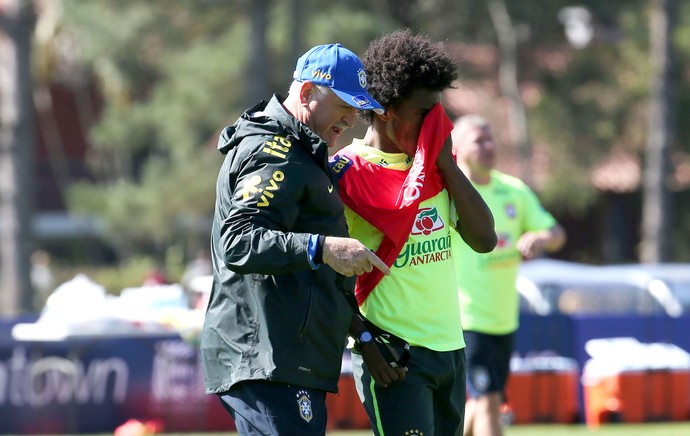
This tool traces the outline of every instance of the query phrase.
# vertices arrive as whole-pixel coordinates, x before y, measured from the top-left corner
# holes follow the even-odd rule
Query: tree
[[[650,18],[650,63],[652,68],[648,138],[646,156],[646,166],[644,174],[644,187],[642,235],[640,258],[645,263],[656,263],[670,260],[671,250],[671,225],[672,197],[669,190],[670,178],[670,146],[673,136],[673,129],[671,125],[670,103],[671,87],[671,74],[673,59],[672,38],[674,23],[674,0],[652,0]]]
[[[517,155],[519,159],[521,173],[520,178],[529,184],[531,180],[530,155],[531,149],[528,130],[527,116],[520,92],[517,53],[517,40],[514,28],[504,0],[489,0],[488,5],[490,14],[497,36],[500,50],[499,83],[502,93],[508,100],[510,109],[509,114],[509,125],[517,151]]]
[[[271,94],[271,89],[267,69],[264,62],[269,58],[268,49],[266,42],[266,30],[268,27],[268,11],[272,0],[254,0],[249,3],[251,30],[248,69],[247,68],[248,76],[252,79],[247,81],[247,93],[245,103],[245,107],[252,107],[257,101]]]
[[[30,280],[31,220],[31,200],[32,160],[34,145],[34,135],[30,57],[32,35],[35,23],[34,4],[28,0],[14,0],[0,3],[0,314],[11,315],[31,311],[33,298]]]
[[[104,108],[96,125],[89,134],[91,145],[88,158],[95,180],[73,184],[67,193],[71,212],[97,215],[105,224],[106,237],[122,259],[135,254],[152,254],[160,258],[173,246],[193,256],[201,245],[206,247],[214,199],[215,178],[222,159],[215,146],[220,129],[232,122],[248,107],[276,92],[285,94],[297,56],[312,45],[326,41],[341,42],[360,52],[386,22],[369,16],[364,0],[356,11],[349,5],[333,4],[330,11],[303,0],[277,0],[207,2],[122,0],[117,2],[94,0],[88,2],[66,0],[61,37],[73,39],[79,66],[98,84],[104,99]],[[334,26],[331,14],[342,18]]]
[[[88,158],[95,181],[75,184],[70,188],[68,198],[72,212],[93,214],[100,217],[105,224],[106,237],[122,259],[137,254],[151,255],[163,259],[171,246],[194,253],[208,238],[208,216],[212,213],[215,178],[221,160],[214,148],[218,130],[237,114],[252,90],[242,85],[247,73],[248,46],[236,42],[248,40],[248,29],[243,24],[248,15],[245,9],[249,2],[189,2],[181,1],[151,2],[68,2],[65,6],[63,33],[77,40],[79,65],[99,82],[105,105],[99,121],[90,133],[91,147]]]
[[[471,91],[478,88],[482,107],[502,120],[495,129],[510,148],[523,150],[518,144],[530,144],[535,187],[550,210],[577,221],[588,219],[588,241],[603,240],[594,223],[602,193],[593,187],[590,176],[593,166],[618,150],[638,160],[643,155],[648,131],[649,76],[647,18],[642,12],[650,0],[603,2],[585,0],[581,5],[591,12],[594,38],[586,48],[569,47],[558,12],[573,3],[565,0],[542,1],[537,9],[532,3],[494,0],[509,16],[513,35],[498,37],[485,0],[383,1],[317,2],[313,0],[238,0],[191,2],[184,0],[118,0],[64,0],[65,10],[61,36],[72,40],[79,64],[103,95],[103,110],[90,134],[89,161],[95,183],[82,183],[69,188],[70,210],[98,215],[106,225],[107,237],[122,258],[135,254],[162,254],[172,246],[194,254],[190,241],[206,244],[216,176],[221,157],[214,148],[219,129],[235,120],[248,105],[275,92],[286,92],[296,57],[316,43],[341,42],[359,54],[378,35],[405,25],[432,35],[467,55],[460,66],[462,86]],[[516,104],[518,120],[513,126],[503,116],[509,103],[496,94],[500,82],[511,84],[511,90],[502,92]],[[674,95],[680,103],[679,117],[690,112],[690,88],[679,79]],[[684,27],[678,26],[679,77],[685,70],[682,57],[690,40]],[[507,70],[497,62],[495,46],[514,48]],[[690,19],[690,3],[679,3],[679,21]],[[599,246],[578,257],[597,262]],[[689,143],[683,130],[677,132],[679,146]],[[634,198],[635,218],[639,217],[639,198]],[[504,133],[512,128],[520,134],[507,138]],[[501,72],[512,71],[510,80]],[[690,209],[679,201],[678,208]]]

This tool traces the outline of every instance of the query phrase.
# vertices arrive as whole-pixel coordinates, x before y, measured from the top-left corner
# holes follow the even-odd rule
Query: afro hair
[[[458,75],[456,60],[447,51],[444,44],[433,40],[427,35],[414,33],[409,29],[401,29],[388,34],[385,34],[371,42],[361,58],[367,75],[369,94],[385,108],[390,107],[410,96],[415,89],[422,89],[440,92],[450,87]],[[359,113],[366,120],[371,120],[373,116],[372,111],[363,111]]]

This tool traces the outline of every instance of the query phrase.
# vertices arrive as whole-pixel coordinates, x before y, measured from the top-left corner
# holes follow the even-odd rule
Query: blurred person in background
[[[187,289],[191,288],[193,280],[199,277],[208,276],[212,275],[213,271],[210,256],[208,249],[199,249],[193,259],[187,263],[180,280],[182,285]]]
[[[381,36],[369,45],[362,58],[370,83],[369,92],[385,107],[385,114],[363,113],[369,126],[363,139],[358,139],[331,157],[331,165],[339,175],[341,193],[346,205],[346,216],[350,234],[376,252],[393,270],[388,278],[374,270],[357,278],[356,294],[362,313],[373,325],[359,324],[354,317],[351,332],[355,340],[352,362],[357,389],[376,435],[426,435],[449,436],[462,434],[465,399],[465,359],[455,274],[450,247],[450,234],[457,234],[475,250],[489,252],[496,244],[491,213],[479,194],[453,162],[450,139],[452,124],[440,102],[442,91],[450,87],[457,76],[457,65],[441,43],[406,29]],[[409,343],[409,359],[406,364],[385,359],[367,328],[381,329]],[[399,355],[405,351],[398,346],[395,350]]]
[[[210,257],[210,251],[207,249],[199,249],[193,259],[187,263],[184,270],[180,281],[187,295],[190,302],[190,306],[196,310],[205,310],[208,304],[208,299],[212,286],[212,278],[213,270]]]
[[[339,44],[315,46],[299,58],[286,99],[277,94],[249,109],[232,125],[221,131],[218,148],[225,158],[217,179],[215,214],[212,229],[211,251],[213,282],[201,337],[201,355],[207,393],[217,394],[233,418],[240,434],[283,435],[323,435],[326,428],[326,392],[337,392],[343,354],[352,314],[343,292],[353,293],[354,275],[380,268],[385,275],[390,273],[386,265],[360,242],[349,238],[335,179],[327,164],[328,147],[334,145],[343,131],[355,124],[356,109],[381,110],[381,106],[368,94],[366,76],[360,60],[354,53]]]
[[[531,259],[544,253],[558,251],[566,241],[565,232],[550,213],[543,208],[534,192],[520,180],[494,169],[496,147],[489,123],[482,116],[466,115],[455,120],[452,134],[454,155],[457,164],[468,177],[489,206],[494,216],[498,244],[492,252],[483,254],[475,252],[460,238],[452,236],[453,257],[456,265],[462,324],[466,341],[468,401],[466,407],[464,436],[502,436],[501,414],[516,330],[518,326],[519,298],[516,288],[518,268],[522,259]]]
[[[155,266],[148,271],[145,275],[142,282],[142,286],[153,286],[166,285],[170,283],[166,273],[166,268],[164,262],[160,260],[155,260]]]
[[[31,254],[30,261],[30,281],[34,291],[34,310],[40,311],[50,294],[54,290],[55,284],[55,280],[51,265],[51,255],[46,251],[42,249],[37,249]]]

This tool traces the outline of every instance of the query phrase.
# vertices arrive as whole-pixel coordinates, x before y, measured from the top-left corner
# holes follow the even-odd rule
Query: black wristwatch
[[[356,351],[361,351],[363,345],[368,344],[369,344],[374,341],[372,334],[367,330],[362,330],[355,339],[354,347]]]

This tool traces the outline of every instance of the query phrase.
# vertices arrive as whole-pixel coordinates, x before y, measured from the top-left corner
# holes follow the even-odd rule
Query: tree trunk
[[[30,60],[31,40],[35,23],[35,14],[32,1],[26,0],[7,0],[0,4],[0,315],[10,316],[32,311],[33,295],[30,280],[30,253],[32,246],[31,222],[33,166],[31,160],[34,155],[34,125]]]
[[[268,100],[272,94],[269,83],[267,61],[272,58],[268,53],[266,38],[266,31],[269,27],[268,22],[268,17],[271,0],[251,0],[249,4],[251,23],[251,32],[249,52],[248,74],[246,83],[247,85],[247,102],[246,107],[250,107],[256,104],[260,100],[264,99]]]
[[[308,20],[305,19],[304,14],[303,0],[291,0],[291,39],[290,43],[291,51],[291,55],[288,60],[289,67],[295,67],[297,60],[308,48],[304,47],[303,26]]]
[[[672,19],[674,0],[652,0],[650,18],[650,61],[652,68],[649,130],[644,174],[642,232],[640,259],[643,263],[656,263],[670,260],[671,254],[670,250],[672,203],[671,193],[669,192],[670,162],[669,152],[673,130],[670,120],[670,104],[672,57],[671,37],[673,24]]]
[[[489,0],[488,5],[491,19],[497,35],[500,52],[499,81],[501,92],[510,102],[509,123],[511,136],[517,149],[521,172],[520,176],[526,183],[531,184],[531,154],[527,124],[527,115],[521,96],[519,88],[517,52],[517,43],[514,29],[507,9],[504,0]]]

